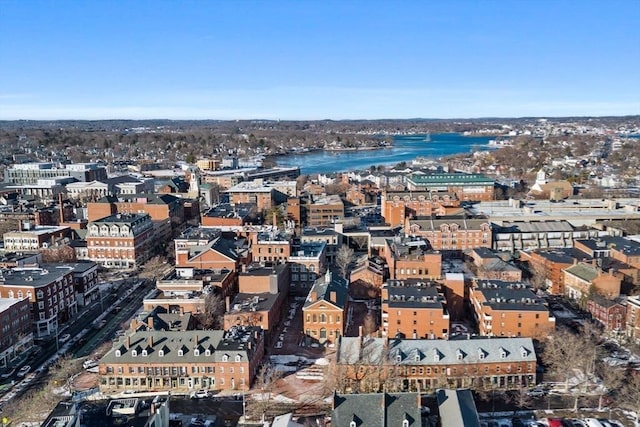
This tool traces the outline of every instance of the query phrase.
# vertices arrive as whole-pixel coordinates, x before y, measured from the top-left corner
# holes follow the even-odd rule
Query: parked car
[[[534,397],[541,397],[545,395],[547,393],[541,388],[534,388],[532,389],[531,389],[526,392],[527,396]]]
[[[67,333],[65,333],[59,337],[59,341],[60,343],[64,343],[70,339],[71,337],[71,335]]]
[[[597,419],[593,418],[586,418],[582,421],[584,421],[588,427],[604,427],[602,423],[600,423]]]
[[[209,393],[205,390],[199,390],[191,393],[190,396],[191,399],[200,399],[209,397]]]
[[[19,377],[23,377],[28,373],[30,372],[31,368],[29,365],[25,365],[18,371],[17,376]]]

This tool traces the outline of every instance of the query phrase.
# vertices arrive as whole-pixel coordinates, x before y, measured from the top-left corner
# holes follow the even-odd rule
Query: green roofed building
[[[410,175],[407,179],[407,189],[411,191],[424,191],[454,193],[460,201],[474,200],[472,201],[484,201],[493,200],[495,181],[482,174],[469,174],[463,173],[451,172],[449,173],[417,174]]]

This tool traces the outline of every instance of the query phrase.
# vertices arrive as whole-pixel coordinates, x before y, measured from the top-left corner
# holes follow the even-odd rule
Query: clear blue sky
[[[58,0],[54,1],[0,0],[0,119],[96,119],[119,118],[226,119],[265,118],[269,119],[438,118],[640,114],[640,0],[480,0],[386,1],[324,0],[266,1]]]

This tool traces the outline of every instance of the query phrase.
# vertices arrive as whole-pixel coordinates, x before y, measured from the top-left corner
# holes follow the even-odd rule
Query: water
[[[408,136],[402,135],[394,136],[395,145],[391,148],[375,150],[333,152],[325,151],[317,151],[305,154],[276,157],[277,166],[300,166],[302,174],[316,174],[368,169],[373,165],[394,165],[401,162],[408,162],[418,157],[433,158],[488,149],[487,144],[493,137],[469,137],[454,133],[430,134],[430,141],[426,141],[426,135],[414,135]]]

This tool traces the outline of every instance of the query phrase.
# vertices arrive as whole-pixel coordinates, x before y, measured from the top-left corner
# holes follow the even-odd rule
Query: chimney
[[[61,224],[65,222],[64,216],[63,201],[62,193],[59,193],[58,197],[59,207],[59,214],[60,218],[59,219],[59,223]]]
[[[197,334],[196,333],[194,343],[194,347],[196,347],[197,348],[199,344],[199,338]]]
[[[230,310],[230,296],[226,296],[225,299],[225,307],[227,314]]]
[[[149,347],[153,347],[154,344],[153,335],[151,335],[153,334],[149,335],[148,339],[148,343]]]
[[[310,295],[311,301],[314,302],[316,301],[318,297],[317,298],[317,293],[316,291],[312,291]]]
[[[179,313],[180,317],[184,316],[184,307],[182,306],[180,306],[180,311]]]
[[[127,335],[126,338],[126,347],[128,350],[131,346],[131,339],[130,335]]]
[[[277,226],[277,218],[275,210],[272,215],[272,224],[275,229]]]
[[[363,326],[361,325],[359,325],[358,330],[358,336],[361,337],[363,336]]]
[[[338,302],[337,301],[337,296],[336,291],[330,291],[330,301],[334,303]]]
[[[153,316],[149,316],[147,322],[148,326],[150,330],[154,330],[154,320]]]

